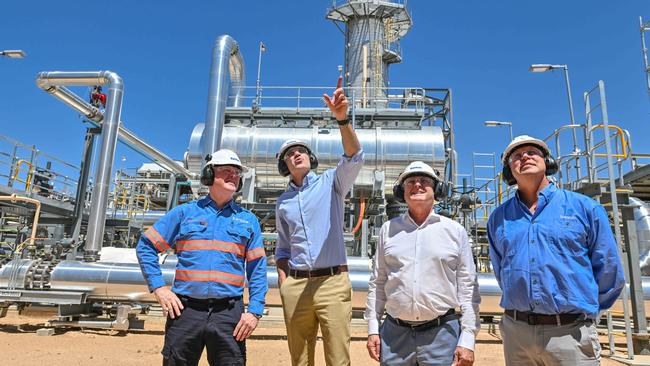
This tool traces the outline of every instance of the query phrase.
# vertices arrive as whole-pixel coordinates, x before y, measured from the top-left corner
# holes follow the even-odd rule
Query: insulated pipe
[[[99,109],[91,105],[68,89],[62,86],[43,86],[38,82],[42,80],[37,80],[38,86],[55,97],[85,116],[87,118],[96,122],[101,122],[103,118],[103,115]]]
[[[226,105],[238,107],[242,104],[243,94],[243,86],[245,82],[244,67],[244,62],[237,43],[233,38],[228,35],[222,35],[217,38],[213,46],[208,95],[208,104],[205,122],[205,130],[203,136],[202,157],[204,157],[220,148],[223,128],[225,121],[225,111]],[[229,90],[234,96],[229,101]],[[228,74],[230,78],[230,89],[228,83]]]
[[[104,116],[100,110],[90,104],[68,89],[62,86],[55,86],[48,84],[46,80],[37,79],[37,85],[55,97],[71,107],[89,119],[99,123],[103,120]],[[120,123],[118,134],[119,138],[124,142],[136,148],[165,165],[173,172],[190,178],[194,178],[195,174],[179,165],[166,155],[145,142],[132,132],[123,127],[122,123]]]
[[[170,170],[176,174],[180,174],[188,178],[192,179],[197,176],[158,150],[141,139],[132,132],[120,125],[119,132],[119,136],[123,141],[140,150],[166,166]]]
[[[90,211],[85,246],[84,259],[88,261],[96,261],[100,250],[102,246],[106,213],[105,209],[109,192],[112,167],[115,151],[120,120],[124,84],[121,77],[116,73],[109,71],[83,72],[58,72],[42,72],[38,74],[36,82],[40,88],[47,90],[57,86],[108,85],[108,91],[106,107],[102,127],[102,141],[96,170],[95,183],[92,194]]]

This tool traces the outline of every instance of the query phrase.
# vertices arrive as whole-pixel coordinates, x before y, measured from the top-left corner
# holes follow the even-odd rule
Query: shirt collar
[[[548,185],[538,193],[538,197],[539,195],[547,200],[549,200],[558,189],[557,188],[553,182],[549,182],[549,185]],[[517,190],[515,195],[517,198],[517,200],[522,201],[519,194],[519,190]]]
[[[426,219],[421,226],[425,226],[426,224],[439,222],[440,220],[440,215],[435,212],[435,208],[433,208]],[[408,208],[407,211],[403,214],[402,215],[402,219],[403,221],[412,223],[413,225],[417,227],[418,226],[415,222],[411,217],[409,213]]]
[[[209,195],[206,195],[206,196],[202,198],[198,201],[198,205],[203,208],[210,206],[217,210],[223,210],[227,208],[228,208],[233,211],[235,211],[235,204],[233,199],[232,199],[227,203],[226,203],[222,209],[219,209],[214,201],[213,201]]]
[[[287,190],[292,191],[301,190],[309,186],[314,180],[317,176],[317,174],[312,171],[311,171],[304,177],[302,186],[297,186],[290,178]]]

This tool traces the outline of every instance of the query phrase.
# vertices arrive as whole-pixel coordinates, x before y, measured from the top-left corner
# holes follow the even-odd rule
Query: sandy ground
[[[36,331],[43,326],[47,318],[19,316],[15,311],[9,311],[8,316],[0,320],[0,364],[16,366],[35,365],[91,365],[95,366],[108,365],[161,365],[160,349],[163,343],[164,320],[160,317],[152,316],[140,316],[145,322],[145,330],[122,333],[100,330],[56,329],[54,336],[38,336]],[[253,337],[247,341],[248,365],[290,365],[288,350],[284,338],[284,325],[278,317],[269,317],[260,324]],[[484,326],[480,333],[477,341],[475,365],[503,365],[502,347],[497,331]],[[366,334],[363,322],[357,319],[352,325],[353,339],[351,346],[352,365],[379,365],[368,357],[365,345]],[[317,347],[317,365],[324,365],[322,344],[319,340]],[[602,365],[606,366],[622,364],[604,357]],[[204,357],[200,365],[207,365]],[[601,342],[607,341],[602,337]]]

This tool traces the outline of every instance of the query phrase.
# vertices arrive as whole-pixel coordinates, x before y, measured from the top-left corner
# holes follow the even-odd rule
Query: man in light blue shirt
[[[490,245],[490,256],[496,278],[503,292],[500,305],[506,310],[500,325],[507,365],[598,365],[600,361],[600,349],[595,323],[599,313],[611,307],[618,297],[625,283],[622,265],[606,212],[597,202],[590,198],[574,192],[559,189],[546,178],[557,171],[557,164],[551,155],[548,147],[543,141],[524,135],[514,139],[503,153],[503,178],[509,185],[518,184],[517,193],[493,212],[488,222],[488,234]]]
[[[349,353],[351,309],[351,285],[347,271],[347,260],[343,236],[343,222],[344,200],[362,167],[363,155],[359,141],[347,117],[349,104],[343,92],[340,79],[332,98],[324,94],[325,101],[338,123],[343,145],[344,154],[337,166],[318,175],[310,170],[317,168],[318,160],[305,142],[293,139],[285,141],[278,154],[278,168],[281,175],[290,177],[289,187],[278,199],[276,207],[276,225],[278,236],[275,256],[290,353],[293,365],[313,365],[317,332],[320,324],[325,350],[326,365],[350,365]]]

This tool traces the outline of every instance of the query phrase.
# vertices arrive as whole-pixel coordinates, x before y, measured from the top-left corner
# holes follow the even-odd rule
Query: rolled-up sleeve
[[[355,180],[363,166],[364,158],[363,150],[359,150],[353,157],[342,156],[335,170],[334,188],[341,196],[345,196],[351,188]]]
[[[386,295],[384,287],[386,282],[387,276],[384,250],[385,240],[385,234],[391,222],[385,222],[380,230],[379,239],[373,265],[373,271],[369,280],[369,287],[367,297],[366,309],[364,315],[365,320],[368,322],[368,334],[379,334],[379,322],[384,313],[386,301]]]
[[[466,230],[460,227],[458,236],[460,240],[460,262],[456,272],[457,290],[457,295],[462,315],[461,320],[461,334],[457,345],[474,351],[476,335],[480,329],[479,306],[481,300],[480,297],[476,270]]]

